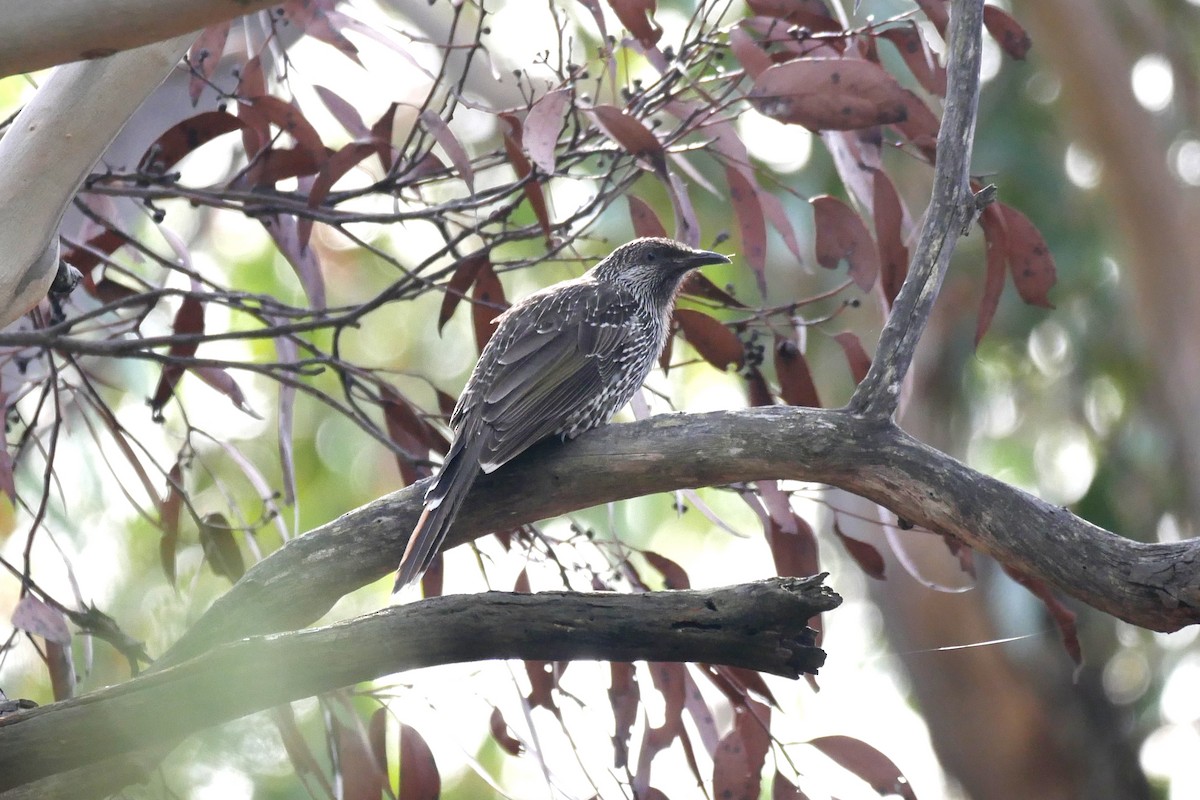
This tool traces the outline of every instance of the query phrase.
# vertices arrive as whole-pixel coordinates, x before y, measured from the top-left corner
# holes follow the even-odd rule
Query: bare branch
[[[400,671],[459,662],[498,659],[706,662],[763,671],[791,678],[815,673],[826,659],[806,621],[817,614],[837,607],[842,600],[817,577],[805,579],[781,578],[709,591],[663,591],[634,594],[548,592],[530,595],[495,592],[434,598],[411,606],[394,607],[330,627],[236,641],[181,664],[82,697],[5,716],[0,722],[0,792],[60,771],[175,740],[209,726],[288,702]]]
[[[889,419],[896,410],[902,385],[940,289],[958,237],[964,233],[979,211],[970,189],[969,173],[979,90],[983,0],[955,0],[948,41],[946,102],[938,136],[936,165],[932,195],[909,271],[883,331],[870,369],[848,404],[856,414]]]

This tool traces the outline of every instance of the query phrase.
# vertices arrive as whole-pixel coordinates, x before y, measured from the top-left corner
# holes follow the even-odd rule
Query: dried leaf
[[[678,563],[655,552],[647,551],[643,554],[649,564],[663,576],[666,590],[681,590],[690,588],[690,581],[686,572]]]
[[[771,57],[758,45],[755,39],[739,27],[732,30],[729,35],[730,49],[749,77],[756,79],[772,65]]]
[[[772,789],[771,800],[809,800],[803,792],[777,770],[772,781]]]
[[[231,188],[240,189],[251,187],[270,187],[280,181],[306,176],[316,175],[322,168],[324,157],[316,157],[308,150],[298,147],[292,148],[272,148],[260,151],[242,173],[235,177],[231,183]]]
[[[629,207],[630,215],[635,234],[639,237],[667,237],[666,231],[657,215],[649,205],[639,198],[631,194],[626,197]],[[701,275],[697,272],[693,272],[689,278]]]
[[[204,308],[200,300],[191,295],[183,299],[172,324],[173,334],[178,336],[199,335],[204,333]],[[162,410],[173,395],[175,388],[185,369],[181,364],[167,363],[163,367],[156,390],[149,402],[155,421],[162,421]],[[168,350],[168,355],[172,358],[186,359],[193,357],[199,344],[195,341],[173,343]]]
[[[681,287],[681,293],[709,300],[727,308],[745,309],[748,307],[739,301],[728,292],[715,285],[712,281],[699,271],[693,271],[687,277]]]
[[[946,69],[941,66],[917,24],[911,21],[881,32],[880,36],[890,41],[896,48],[915,78],[926,91],[936,96],[944,97],[946,90]]]
[[[733,800],[758,800],[761,794],[762,772],[770,745],[770,738],[768,730],[769,709],[765,706],[748,699],[744,705],[735,709],[737,716],[733,729],[721,740],[714,758],[713,773],[713,796]]]
[[[355,106],[333,91],[323,86],[314,84],[313,88],[324,104],[333,116],[354,139],[368,139],[372,136],[370,130],[366,125],[361,115]]]
[[[902,230],[904,214],[899,196],[891,180],[883,170],[877,170],[874,177],[873,206],[873,219],[880,257],[880,284],[889,309],[902,286],[907,273],[909,258],[908,250],[904,243]]]
[[[780,386],[781,396],[789,405],[818,408],[822,407],[807,361],[802,353],[793,341],[776,335],[774,354],[774,362]]]
[[[999,304],[1005,283],[1006,269],[1008,253],[1008,240],[1004,217],[997,202],[986,206],[980,217],[979,222],[984,234],[986,251],[986,275],[983,295],[981,300],[974,341],[976,349],[989,328]]]
[[[725,370],[731,365],[741,366],[744,360],[745,348],[736,335],[726,326],[704,313],[688,309],[676,309],[674,316],[679,324],[684,336],[701,357],[719,369]]]
[[[437,325],[439,334],[451,317],[468,290],[474,283],[481,269],[490,265],[489,255],[487,251],[479,251],[470,255],[458,262],[450,279],[446,285]]]
[[[247,98],[238,105],[238,115],[251,127],[260,131],[266,130],[268,122],[293,138],[301,149],[305,151],[319,164],[324,158],[326,149],[318,133],[296,106],[271,94]]]
[[[472,292],[472,316],[477,345],[481,353],[498,326],[495,320],[507,307],[503,288],[489,260],[480,267],[475,280]]]
[[[889,758],[873,747],[862,741],[848,736],[834,735],[813,739],[808,742],[843,767],[864,780],[880,795],[895,795],[907,800],[915,800],[913,789],[903,774]]]
[[[396,112],[398,108],[398,103],[393,102],[385,112],[372,126],[370,131],[371,139],[375,144],[377,154],[384,172],[391,172],[395,159],[395,149],[392,143],[393,126]]]
[[[397,464],[406,486],[431,474],[431,468],[413,462],[426,459],[431,451],[444,452],[449,449],[449,444],[441,433],[421,417],[417,409],[391,386],[384,383],[381,387],[381,404],[389,437],[407,457],[397,454]]]
[[[636,678],[634,666],[626,662],[611,662],[610,667],[610,684],[608,695],[615,722],[613,741],[614,753],[614,766],[619,769],[625,769],[628,764],[628,753],[633,724],[636,721],[640,704],[640,693]]]
[[[341,31],[344,16],[333,9],[333,3],[317,2],[310,0],[292,0],[279,7],[283,14],[305,34],[330,45],[358,65],[362,67],[357,48]]]
[[[170,128],[148,147],[139,162],[138,171],[154,174],[162,174],[172,170],[182,158],[218,136],[246,128],[246,122],[242,119],[222,111],[207,111],[181,121]],[[71,262],[84,271],[77,262]]]
[[[748,386],[749,402],[751,406],[770,406],[775,404],[775,400],[764,376],[757,367],[750,367],[745,376]]]
[[[329,157],[321,168],[308,192],[307,206],[311,209],[316,209],[320,207],[335,184],[346,174],[377,151],[377,145],[373,142],[351,142]],[[302,252],[308,248],[314,221],[311,217],[305,217],[297,221],[297,237]]]
[[[859,59],[800,58],[772,66],[758,76],[749,95],[750,102],[760,113],[783,122],[803,125],[811,130],[851,130],[901,122],[909,117],[909,96],[890,74],[877,64]]]
[[[877,248],[861,218],[847,205],[833,196],[823,195],[810,200],[814,210],[814,223],[816,230],[816,257],[819,264],[826,269],[836,269],[844,258],[849,263],[849,276],[862,291],[868,292],[874,284],[879,272],[879,256]]]
[[[349,725],[342,723],[337,714],[330,714],[328,718],[332,728],[332,742],[336,759],[337,771],[341,780],[341,800],[379,800],[387,782],[387,770],[386,759],[381,767],[368,742],[357,725]]]
[[[1031,40],[1027,32],[1009,13],[994,5],[986,5],[983,10],[983,19],[985,27],[988,32],[1011,58],[1018,60],[1023,60],[1032,46]]]
[[[908,114],[907,118],[894,124],[893,127],[903,135],[931,164],[936,160],[936,142],[940,125],[938,118],[922,100],[909,90],[904,89]]]
[[[164,573],[172,587],[176,582],[176,556],[179,534],[179,522],[183,498],[183,487],[182,465],[178,460],[168,473],[166,494],[160,508],[159,525],[163,532],[160,542],[160,558]]]
[[[189,97],[193,106],[196,106],[204,89],[208,86],[225,50],[228,36],[231,26],[231,20],[226,20],[205,28],[189,49],[186,60],[193,73],[189,81]]]
[[[70,644],[71,636],[65,617],[61,611],[49,605],[31,594],[26,594],[17,603],[12,613],[11,624],[16,628],[41,637],[48,642],[54,642],[65,646]]]
[[[443,148],[470,191],[474,193],[474,171],[469,157],[464,147],[445,121],[438,115],[427,109],[422,111],[419,117],[423,126]]]
[[[16,493],[14,476],[13,471],[14,465],[12,457],[6,447],[0,447],[0,490],[9,497],[10,502],[15,504],[16,500]],[[7,413],[7,407],[0,403],[0,407]]]
[[[846,535],[842,530],[837,515],[834,516],[833,531],[851,556],[867,575],[878,580],[885,580],[885,562],[880,552],[872,545],[867,542]]]
[[[671,174],[665,181],[667,190],[670,197],[675,215],[676,228],[674,238],[693,247],[698,246],[700,238],[700,228],[698,219],[691,203],[687,185],[677,176]]]
[[[763,211],[756,188],[739,170],[732,167],[726,167],[725,171],[730,193],[730,197],[739,226],[742,244],[740,253],[755,272],[761,290],[765,296],[766,252],[767,246],[765,221]]]
[[[201,518],[199,528],[199,539],[206,559],[214,574],[225,577],[235,584],[245,572],[244,560],[233,533],[225,517],[217,512]]]
[[[1077,615],[1063,603],[1051,586],[1044,581],[1026,574],[1011,566],[1002,564],[1005,573],[1025,588],[1042,602],[1059,630],[1065,650],[1079,669],[1083,666],[1083,657],[1076,624]]]
[[[792,510],[786,496],[779,489],[776,481],[759,481],[757,484],[766,513],[752,505],[760,514],[763,523],[767,541],[778,575],[782,577],[806,577],[819,572],[818,549],[816,537],[809,523]]]
[[[661,143],[653,133],[637,119],[624,113],[614,106],[601,104],[590,109],[589,114],[603,133],[636,158],[645,161],[653,172],[661,176],[666,174],[665,152]]]
[[[823,0],[748,0],[747,4],[755,15],[784,20],[794,25],[806,27],[812,31],[830,32],[843,30]]]
[[[864,379],[870,368],[871,360],[864,349],[858,336],[854,332],[846,331],[836,334],[833,338],[841,347],[847,360],[856,385]]]
[[[1014,283],[1022,300],[1028,304],[1050,309],[1054,308],[1048,297],[1048,292],[1056,284],[1056,270],[1054,260],[1042,235],[1025,215],[1008,205],[999,202],[999,208],[1003,215],[1007,236],[1007,257]]]
[[[297,276],[311,306],[316,310],[324,309],[326,304],[326,291],[324,278],[316,250],[305,246],[300,240],[300,226],[296,217],[292,215],[271,214],[261,216],[260,221]]]
[[[924,13],[926,17],[934,26],[940,35],[945,38],[947,26],[949,21],[948,0],[916,0],[916,4]]]
[[[534,102],[526,116],[524,127],[524,144],[531,159],[546,175],[554,174],[556,162],[556,149],[560,133],[563,127],[572,91],[565,89],[557,89],[547,93]]]
[[[505,721],[502,713],[498,707],[494,707],[489,720],[489,727],[492,737],[501,748],[510,755],[515,756],[521,755],[524,749],[522,743],[513,735],[512,730]]]
[[[523,151],[523,131],[521,121],[512,113],[503,113],[498,115],[505,129],[503,135],[506,154],[519,179],[523,181],[523,191],[529,201],[542,229],[545,240],[549,243],[552,235],[548,209],[540,183],[532,175],[532,166]]]
[[[653,14],[656,8],[656,0],[608,0],[609,4],[622,24],[644,48],[653,48],[662,36],[664,30],[653,20]]]
[[[227,369],[213,366],[193,366],[191,372],[212,388],[228,397],[237,409],[256,419],[261,420],[262,418],[247,402],[243,391]]]
[[[413,727],[401,723],[399,740],[400,756],[400,774],[398,800],[435,800],[440,796],[441,786],[440,774],[428,744]]]

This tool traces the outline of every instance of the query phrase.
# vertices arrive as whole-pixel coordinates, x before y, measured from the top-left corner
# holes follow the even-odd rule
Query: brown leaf
[[[945,38],[949,17],[947,5],[949,0],[916,0],[916,4],[924,13],[926,17],[934,26],[940,35]]]
[[[786,778],[778,771],[776,771],[772,781],[772,789],[771,800],[808,800],[807,796],[802,792],[790,781]]]
[[[1011,58],[1023,61],[1032,45],[1031,39],[1023,27],[1009,14],[998,6],[988,5],[983,8],[983,18],[985,27],[988,32]]]
[[[681,287],[681,293],[709,300],[727,308],[744,309],[748,307],[739,301],[725,290],[717,286],[701,272],[695,271],[688,275]]]
[[[477,251],[461,260],[455,267],[452,275],[446,286],[438,320],[438,330],[440,334],[469,288],[475,281],[481,269],[490,264],[488,251]]]
[[[688,309],[676,309],[674,315],[688,343],[707,361],[719,369],[725,370],[731,365],[742,366],[745,349],[738,337],[723,324],[704,313]]]
[[[663,177],[666,173],[665,152],[661,143],[654,134],[637,119],[624,113],[614,106],[600,104],[590,109],[589,114],[603,133],[636,158],[645,161],[654,173]]]
[[[837,334],[833,337],[843,350],[856,385],[864,379],[870,368],[871,361],[856,333],[846,331]]]
[[[818,545],[813,529],[805,519],[794,512],[784,493],[779,490],[777,481],[758,481],[757,485],[766,513],[761,516],[767,541],[778,575],[782,577],[806,577],[817,573],[819,568]],[[755,510],[762,512],[761,506]]]
[[[339,29],[340,13],[332,9],[333,3],[314,2],[310,0],[291,0],[280,7],[283,15],[307,35],[332,46],[349,59],[362,67],[357,48]]]
[[[946,69],[941,66],[924,37],[919,26],[912,21],[883,31],[879,34],[894,45],[915,78],[926,91],[936,96],[944,97],[946,90]]]
[[[325,161],[308,192],[307,206],[311,209],[316,209],[321,206],[329,192],[338,181],[353,168],[378,151],[375,142],[366,142],[351,142],[336,152]],[[308,247],[314,220],[308,217],[297,220],[297,236],[302,250]]]
[[[389,438],[407,456],[397,455],[397,465],[406,486],[432,474],[429,466],[414,464],[415,460],[427,458],[431,450],[446,452],[448,444],[443,436],[420,416],[416,408],[390,385],[384,384],[381,388],[381,405]]]
[[[770,738],[767,726],[770,708],[748,699],[744,706],[735,708],[737,715],[733,729],[721,741],[714,758],[713,773],[713,797],[732,800],[758,800],[761,794],[762,772],[770,745]]]
[[[1076,624],[1077,615],[1063,603],[1051,586],[1041,579],[1035,578],[1009,565],[1001,564],[1006,574],[1023,586],[1043,603],[1059,630],[1065,650],[1079,668],[1083,666],[1083,657]]]
[[[344,800],[378,800],[381,796],[387,781],[387,770],[386,759],[381,767],[357,725],[348,725],[341,722],[337,714],[330,714],[333,745],[342,789],[340,797]]]
[[[614,766],[619,769],[624,769],[628,764],[629,743],[640,705],[640,694],[634,666],[626,662],[611,662],[610,667],[610,684],[608,695],[615,722],[613,739],[614,753]]]
[[[837,516],[835,515],[833,525],[833,531],[851,556],[867,575],[878,580],[885,580],[885,562],[879,551],[872,545],[867,542],[846,535],[842,530]]]
[[[512,113],[503,113],[498,115],[501,120],[504,131],[503,135],[506,154],[519,179],[523,180],[523,191],[529,201],[542,229],[545,240],[549,242],[551,238],[551,228],[548,209],[540,183],[532,175],[532,166],[523,151],[523,129],[520,120]]]
[[[260,187],[271,186],[280,181],[305,176],[315,175],[320,171],[324,162],[324,157],[318,158],[305,148],[295,147],[293,148],[271,148],[260,151],[242,173],[237,176],[231,183],[232,188]]]
[[[515,756],[521,755],[524,749],[522,743],[513,734],[511,729],[505,721],[502,713],[498,707],[494,707],[489,720],[489,727],[492,737],[501,748],[510,755]]]
[[[761,113],[783,122],[803,125],[811,130],[851,130],[901,122],[908,118],[910,98],[896,80],[879,65],[865,60],[824,58],[800,58],[770,67],[757,77],[749,94],[750,103]]]
[[[214,574],[225,577],[234,583],[245,573],[245,566],[243,558],[232,531],[225,517],[217,512],[201,518],[199,528],[199,539],[206,559]]]
[[[189,81],[189,97],[193,106],[197,104],[202,91],[208,86],[224,52],[232,21],[227,20],[205,28],[189,49],[186,60],[193,73]]]
[[[891,180],[883,170],[876,170],[874,177],[873,208],[873,219],[880,257],[880,283],[886,302],[890,308],[907,274],[909,255],[902,236],[903,209],[899,196]]]
[[[877,248],[861,218],[846,204],[834,197],[823,194],[810,200],[814,210],[814,225],[816,229],[816,257],[819,264],[828,269],[836,269],[844,258],[849,263],[849,276],[862,291],[868,292],[874,284],[879,272],[879,256]]]
[[[290,136],[296,141],[297,145],[319,163],[324,159],[326,149],[318,133],[297,107],[271,94],[247,98],[238,105],[238,115],[250,126],[260,131],[267,130],[267,122]]]
[[[1007,256],[1014,283],[1022,300],[1028,304],[1050,309],[1056,307],[1048,300],[1048,292],[1056,284],[1056,270],[1053,257],[1041,233],[1024,214],[1012,207],[1002,203],[997,203],[1003,215],[1007,236]]]
[[[892,125],[932,164],[936,156],[936,142],[940,124],[938,118],[922,100],[909,90],[904,89],[908,117]]]
[[[393,126],[396,112],[399,104],[394,101],[385,112],[372,126],[370,131],[371,139],[375,144],[377,153],[382,167],[385,172],[390,172],[394,163],[395,155],[392,139]]]
[[[737,705],[746,700],[751,692],[756,695],[762,700],[777,708],[779,704],[764,679],[762,673],[751,669],[721,665],[707,665],[709,672],[715,683],[720,687],[722,682],[728,683],[730,689],[722,689],[733,704]]]
[[[71,636],[65,617],[61,611],[47,604],[32,594],[27,594],[17,602],[13,610],[11,621],[12,626],[27,633],[39,636],[49,642],[54,642],[64,646],[70,644]]]
[[[204,333],[204,307],[197,297],[188,296],[183,299],[173,321],[172,330],[175,335],[195,335]],[[157,387],[150,401],[153,418],[157,421],[162,421],[162,410],[173,395],[175,387],[182,376],[185,368],[179,364],[167,363],[163,367]],[[168,350],[168,355],[173,358],[191,358],[195,353],[198,345],[196,341],[173,343]]]
[[[174,587],[176,580],[176,556],[179,534],[179,521],[183,498],[183,487],[182,465],[178,460],[168,473],[166,494],[160,508],[160,527],[163,533],[160,543],[160,559],[165,574],[170,584]]]
[[[366,125],[361,115],[354,105],[333,91],[321,85],[314,84],[313,89],[333,116],[354,139],[371,139],[371,131]]]
[[[474,171],[469,157],[464,147],[445,121],[437,114],[425,108],[419,116],[422,125],[443,148],[470,191],[474,193]]]
[[[184,157],[204,144],[220,136],[247,127],[243,119],[221,111],[207,111],[181,121],[170,128],[148,147],[139,162],[138,170],[142,172],[161,174],[168,172]]]
[[[324,279],[316,249],[303,246],[300,240],[300,223],[294,215],[286,214],[262,215],[259,220],[295,273],[311,306],[315,309],[324,309],[326,302],[326,291]]]
[[[494,321],[507,307],[503,288],[489,260],[480,267],[475,280],[472,292],[472,314],[477,346],[482,351],[499,325]]]
[[[655,552],[647,551],[642,554],[651,566],[663,576],[666,590],[681,590],[690,588],[690,581],[686,572],[678,563]]]
[[[524,125],[524,144],[531,159],[545,174],[552,175],[555,170],[558,139],[563,127],[572,92],[567,89],[557,89],[547,93],[534,102],[527,113]]]
[[[227,369],[213,366],[194,366],[189,369],[196,377],[215,390],[228,397],[237,409],[257,420],[263,419],[247,402],[243,391]]]
[[[974,341],[976,349],[989,328],[999,304],[1003,290],[1005,281],[1008,247],[1007,231],[1004,216],[998,203],[990,203],[982,212],[979,222],[984,234],[986,250],[986,275],[983,295],[981,300]]]
[[[738,223],[742,244],[741,254],[755,273],[758,280],[760,290],[765,294],[766,248],[767,250],[766,227],[763,211],[755,185],[737,169],[731,166],[725,170],[730,192],[730,197]]]
[[[775,399],[761,371],[756,367],[751,367],[745,374],[748,387],[749,402],[751,406],[770,406],[775,404]]]
[[[771,57],[758,45],[755,39],[739,27],[732,30],[729,35],[729,43],[734,56],[742,66],[748,76],[755,79],[772,65]]]
[[[895,795],[908,800],[915,800],[915,794],[909,782],[892,761],[875,748],[860,740],[848,736],[834,735],[813,739],[808,742],[843,767],[864,780],[880,795]]]
[[[656,0],[608,0],[609,4],[624,27],[646,48],[653,48],[662,36],[664,30],[653,20],[653,14],[656,8]]]
[[[747,0],[747,4],[755,15],[785,20],[794,25],[806,27],[815,32],[830,32],[842,30],[841,26],[822,0]]]
[[[441,786],[440,775],[429,746],[417,731],[409,725],[401,724],[399,740],[400,750],[400,775],[398,800],[435,800],[440,796]]]
[[[553,691],[558,682],[554,667],[554,661],[525,660],[524,665],[531,688],[526,700],[531,708],[543,707],[553,712],[558,711],[553,695]]]
[[[782,397],[789,405],[818,408],[822,407],[808,364],[803,354],[793,341],[777,335],[775,340],[774,361]]]
[[[631,194],[626,197],[629,207],[630,215],[635,234],[639,237],[667,237],[666,231],[657,215],[649,205],[639,198]],[[689,278],[701,275],[697,272],[693,272]]]

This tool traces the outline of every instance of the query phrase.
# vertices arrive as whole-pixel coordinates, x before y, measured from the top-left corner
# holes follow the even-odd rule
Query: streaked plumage
[[[705,264],[728,263],[727,257],[662,238],[645,238],[623,245],[578,279],[560,283],[526,297],[498,317],[498,327],[480,357],[451,417],[454,438],[442,469],[425,496],[425,508],[411,536],[399,568],[396,590],[420,577],[440,547],[478,472],[491,472],[541,440],[555,434],[565,440],[607,422],[639,389],[665,345],[674,298],[683,279],[690,271]]]

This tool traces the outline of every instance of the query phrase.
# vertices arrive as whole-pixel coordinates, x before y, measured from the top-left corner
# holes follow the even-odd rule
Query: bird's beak
[[[698,251],[689,256],[687,260],[689,269],[694,269],[708,265],[719,264],[726,264],[731,263],[730,257],[711,251]]]

